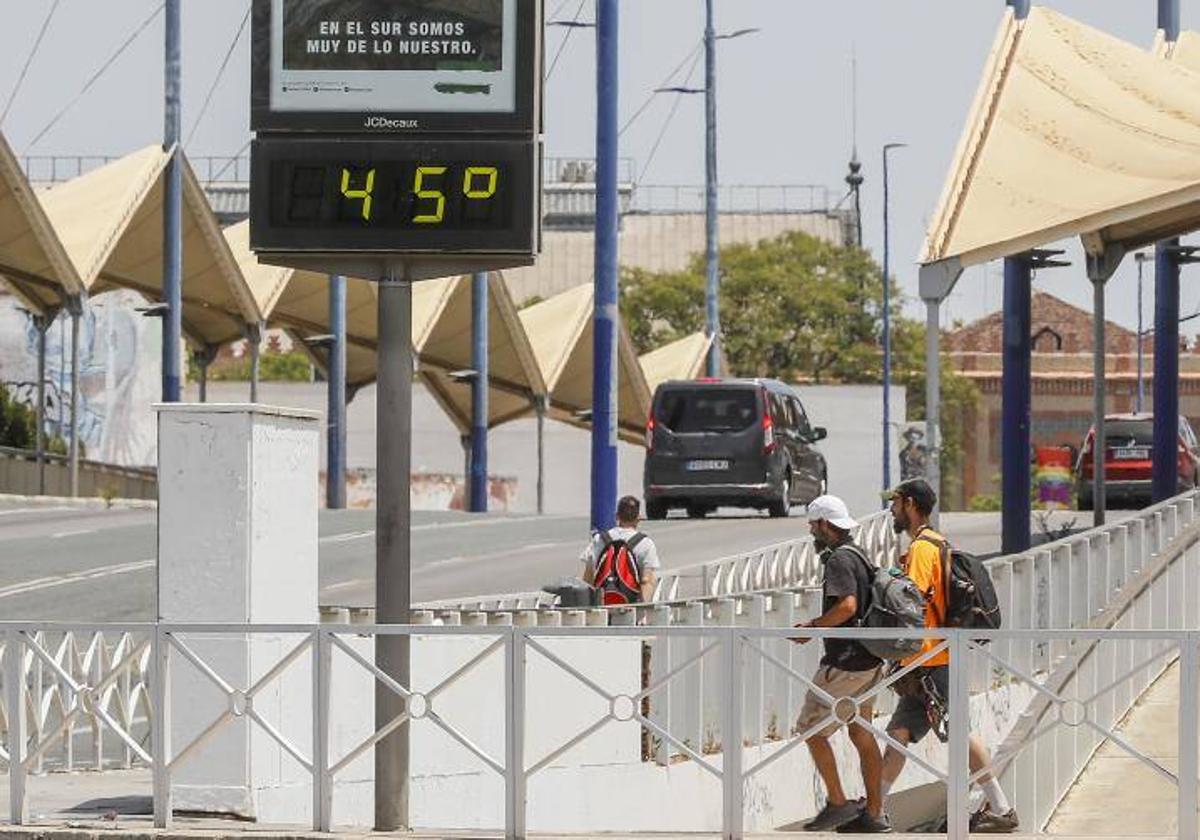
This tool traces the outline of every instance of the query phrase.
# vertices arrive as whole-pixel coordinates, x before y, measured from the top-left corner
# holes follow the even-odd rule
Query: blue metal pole
[[[488,444],[489,324],[488,273],[475,273],[472,278],[472,364],[475,374],[472,384],[472,423],[470,466],[469,511],[475,513],[483,513],[488,511]]]
[[[1178,39],[1180,32],[1180,0],[1158,0],[1158,28],[1164,31],[1166,40],[1171,43]]]
[[[594,343],[592,441],[591,525],[595,529],[612,528],[615,513],[617,490],[617,415],[618,242],[618,193],[617,188],[618,124],[619,0],[597,0],[597,168],[596,185]]]
[[[176,402],[180,400],[180,354],[182,339],[182,175],[179,145],[181,138],[181,0],[165,0],[165,114],[163,147],[172,155],[165,171],[163,219],[163,298],[169,309],[163,318],[162,373],[162,402]]]
[[[884,214],[883,237],[883,418],[882,422],[883,448],[883,490],[891,489],[891,436],[890,405],[891,372],[890,299],[890,225],[888,152],[900,144],[886,144],[883,149],[883,208]]]
[[[328,357],[327,454],[326,505],[328,509],[342,509],[346,507],[346,444],[347,440],[346,417],[347,398],[346,375],[346,277],[334,274],[330,279],[329,297],[330,325],[333,338],[329,348]]]
[[[1007,0],[1007,5],[1013,8],[1017,19],[1025,19],[1029,13],[1031,4],[1030,0]]]
[[[1179,337],[1179,294],[1180,264],[1173,250],[1180,243],[1178,238],[1157,243],[1155,257],[1155,321],[1153,391],[1153,410],[1152,497],[1154,501],[1162,501],[1176,494],[1178,487],[1177,473]],[[1177,41],[1180,31],[1180,0],[1157,0],[1157,27],[1162,30],[1168,43]]]
[[[1005,258],[1004,274],[1003,370],[1002,391],[1002,552],[1008,554],[1026,551],[1031,545],[1031,464],[1031,266],[1027,256]]]
[[[720,371],[721,345],[719,307],[719,285],[720,279],[719,254],[717,140],[716,79],[716,45],[714,11],[715,0],[706,0],[706,19],[705,40],[706,62],[706,308],[707,331],[712,338],[706,366],[706,376],[717,377]]]
[[[1178,493],[1178,475],[1177,458],[1179,405],[1178,388],[1179,362],[1179,301],[1180,263],[1173,249],[1179,245],[1178,238],[1158,243],[1156,247],[1154,368],[1153,381],[1153,423],[1154,435],[1152,481],[1152,493],[1154,501],[1162,501]]]

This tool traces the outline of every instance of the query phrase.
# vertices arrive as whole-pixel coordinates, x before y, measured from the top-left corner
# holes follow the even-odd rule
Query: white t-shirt
[[[633,548],[633,555],[642,571],[648,570],[657,571],[660,567],[660,563],[655,545],[650,537],[644,536]],[[603,554],[604,542],[600,535],[596,533],[580,555],[580,559],[583,564],[594,563]],[[639,532],[635,529],[617,526],[608,531],[609,539],[629,541]]]

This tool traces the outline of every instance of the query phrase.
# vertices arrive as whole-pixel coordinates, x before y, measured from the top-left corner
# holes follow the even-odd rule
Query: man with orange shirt
[[[924,594],[927,602],[926,628],[942,628],[947,606],[943,559],[948,559],[947,540],[931,528],[929,520],[936,503],[936,494],[926,481],[918,478],[903,482],[888,494],[896,533],[907,533],[912,541],[901,567]],[[941,696],[936,699],[943,705],[949,700],[949,652],[945,649],[931,657],[913,672],[908,684],[920,687],[902,693],[887,728],[888,735],[905,746],[919,742],[930,733],[933,723],[927,702],[929,689]],[[997,780],[989,774],[980,778],[980,785],[987,800],[983,808],[971,816],[970,831],[980,833],[1010,833],[1018,830],[1019,820]],[[882,788],[885,797],[903,769],[907,758],[902,751],[889,744],[884,755]],[[991,763],[989,751],[973,734],[969,746],[969,765],[973,774]],[[941,644],[940,640],[926,639],[920,652],[901,663],[904,668]]]

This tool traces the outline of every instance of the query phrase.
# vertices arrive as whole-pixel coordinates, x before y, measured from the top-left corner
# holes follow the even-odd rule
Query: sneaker
[[[825,832],[834,831],[843,825],[855,819],[859,814],[861,805],[857,802],[847,802],[840,805],[827,804],[814,818],[803,825],[803,829],[808,832]]]
[[[885,812],[878,817],[872,816],[863,808],[854,819],[837,827],[837,833],[860,834],[883,833],[892,833],[893,829]]]
[[[997,814],[991,811],[989,806],[985,804],[982,809],[970,816],[969,830],[974,833],[1014,833],[1019,827],[1019,818],[1014,808],[1002,814]]]

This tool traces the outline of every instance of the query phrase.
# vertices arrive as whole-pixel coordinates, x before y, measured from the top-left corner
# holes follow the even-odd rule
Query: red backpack
[[[606,530],[600,534],[603,544],[593,579],[593,588],[600,593],[600,602],[605,605],[618,605],[636,603],[642,600],[640,587],[641,573],[633,550],[646,536],[641,533],[635,533],[628,541],[621,539],[613,539]]]

